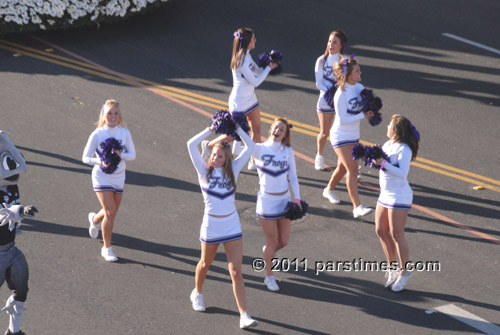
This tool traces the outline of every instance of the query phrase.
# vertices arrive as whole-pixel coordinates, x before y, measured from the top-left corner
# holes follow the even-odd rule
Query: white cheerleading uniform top
[[[351,85],[345,82],[345,91],[343,91],[339,88],[336,92],[334,98],[334,103],[336,114],[330,133],[331,143],[349,140],[359,140],[360,136],[360,122],[364,117],[364,113],[360,112],[362,109],[360,93],[364,88],[362,84],[358,83]],[[353,113],[359,112],[357,115]]]
[[[258,172],[260,188],[262,192],[269,193],[281,193],[287,191],[289,187],[288,177],[295,199],[300,199],[299,186],[296,170],[295,158],[292,148],[284,145],[280,142],[276,142],[271,137],[263,143],[256,143],[253,155]]]
[[[335,54],[327,56],[326,63],[324,60],[324,55],[320,56],[317,60],[315,64],[315,78],[316,86],[320,91],[320,92],[317,104],[317,110],[332,110],[332,107],[328,105],[324,98],[324,94],[333,86],[335,82],[335,78],[333,72],[333,64],[340,61],[340,53]]]
[[[190,157],[198,175],[199,182],[203,195],[205,206],[205,214],[216,215],[226,215],[230,214],[236,210],[235,203],[235,188],[229,185],[230,177],[223,178],[223,168],[214,168],[211,178],[207,180],[208,164],[204,161],[198,148],[198,144],[212,133],[207,127],[205,130],[196,135],[187,142]],[[243,140],[245,147],[237,158],[233,160],[232,165],[233,173],[236,181],[241,170],[247,162],[253,150],[255,144],[245,132],[239,127],[236,132]]]
[[[126,128],[121,126],[109,127],[105,125],[91,132],[83,153],[82,160],[85,164],[94,165],[93,174],[98,170],[100,170],[101,161],[99,156],[97,156],[96,150],[101,151],[100,143],[107,139],[112,137],[118,140],[124,148],[120,152],[121,160],[116,170],[113,174],[119,174],[125,171],[126,167],[125,161],[133,161],[136,157],[135,148],[130,131]]]
[[[388,198],[393,198],[395,203],[408,203],[404,200],[402,201],[399,199],[410,199],[410,205],[413,192],[407,180],[407,176],[409,172],[412,156],[412,152],[409,146],[406,144],[389,140],[384,144],[382,148],[389,158],[385,164],[384,169],[379,171],[379,180],[381,191],[381,197]]]
[[[230,112],[242,112],[258,103],[257,98],[254,91],[265,79],[271,70],[269,66],[263,69],[258,66],[253,60],[248,50],[244,59],[244,60],[236,70],[232,69],[233,86],[228,103]]]

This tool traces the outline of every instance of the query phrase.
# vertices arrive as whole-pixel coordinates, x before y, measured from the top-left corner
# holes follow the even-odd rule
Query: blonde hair
[[[338,63],[334,63],[333,68],[334,75],[337,80],[336,86],[340,88],[341,88],[342,91],[345,91],[345,84],[350,75],[351,75],[354,68],[357,64],[356,60],[352,58],[341,58],[339,62]],[[344,74],[344,63],[346,63],[346,70]]]
[[[223,178],[229,177],[230,181],[230,185],[236,190],[236,182],[232,166],[233,159],[232,154],[231,147],[229,143],[225,141],[220,141],[215,144],[212,149],[211,156],[213,152],[217,149],[221,149],[224,153],[225,159],[223,166]],[[210,158],[208,161],[208,168],[206,178],[207,182],[211,178],[214,168]]]
[[[232,57],[230,67],[232,70],[236,70],[244,61],[248,48],[254,34],[252,29],[248,28],[239,28],[234,34],[232,53]]]
[[[270,129],[269,130],[268,138],[271,138],[272,136],[272,131],[274,127],[274,125],[280,122],[284,123],[286,127],[285,134],[281,142],[284,145],[289,147],[291,146],[290,131],[290,126],[287,119],[282,117],[276,117]]]
[[[119,108],[119,102],[113,99],[109,99],[105,101],[105,102],[102,106],[100,112],[98,121],[95,123],[98,129],[104,126],[106,122],[105,116],[110,109],[114,107],[117,107],[119,111],[119,118],[118,125],[123,126],[121,127],[126,127],[126,125],[123,120],[120,109]]]

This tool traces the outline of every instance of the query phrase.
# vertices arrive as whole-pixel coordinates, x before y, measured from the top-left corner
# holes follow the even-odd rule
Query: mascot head
[[[26,162],[21,154],[14,145],[6,133],[0,130],[0,186],[14,185],[18,183],[19,175],[27,170]]]

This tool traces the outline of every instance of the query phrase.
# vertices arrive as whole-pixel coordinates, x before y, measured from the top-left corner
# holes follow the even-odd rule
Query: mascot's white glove
[[[17,205],[9,206],[9,205],[5,203],[2,205],[6,208],[0,208],[0,226],[5,226],[8,222],[9,226],[9,230],[12,231],[15,227],[16,223],[21,221],[22,219],[21,212],[24,212],[23,206]]]

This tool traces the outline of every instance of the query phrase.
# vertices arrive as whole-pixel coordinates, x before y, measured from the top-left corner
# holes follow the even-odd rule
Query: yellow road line
[[[455,172],[459,173],[475,178],[492,183],[498,185],[500,185],[500,181],[496,180],[467,171],[449,166],[423,158],[419,157],[417,157],[417,161],[432,165]],[[478,183],[478,185],[480,184],[482,183]]]
[[[464,181],[470,183],[474,185],[479,185],[497,192],[500,192],[500,188],[498,187],[483,183],[483,182],[466,177],[453,173],[452,173],[428,166],[414,161],[412,165],[431,171],[440,174],[444,175]]]
[[[0,39],[0,48],[52,63],[112,80],[131,85],[130,81],[104,72],[98,67],[90,64],[39,50]],[[500,188],[484,183],[483,181],[498,185],[500,185],[500,181],[440,163],[429,160],[418,156],[417,161],[412,162],[413,165],[426,170],[470,183],[474,185],[480,185],[493,191],[500,192]],[[156,88],[166,91],[173,97],[216,109],[227,109],[227,102],[212,98],[173,87],[156,83],[151,81],[124,74],[121,75],[141,83],[150,85]],[[317,127],[296,121],[290,120],[294,131],[311,136],[316,137],[320,129]],[[272,124],[277,115],[261,112],[261,120],[265,123]],[[361,140],[359,141],[365,145],[374,145],[373,143]],[[452,172],[445,171],[428,165],[433,165]],[[477,179],[468,178],[461,175],[472,177]]]

